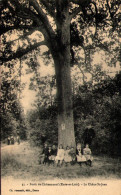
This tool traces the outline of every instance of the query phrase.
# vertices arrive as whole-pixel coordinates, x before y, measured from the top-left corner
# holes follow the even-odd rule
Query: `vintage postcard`
[[[119,0],[15,0],[0,0],[1,17],[0,30],[0,43],[1,53],[0,57],[1,67],[1,194],[4,195],[49,195],[53,194],[60,195],[103,195],[121,195],[121,78],[120,17],[121,6]]]

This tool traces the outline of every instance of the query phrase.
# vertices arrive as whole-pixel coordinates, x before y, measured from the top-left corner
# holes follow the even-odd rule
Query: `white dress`
[[[87,161],[90,160],[92,161],[93,159],[92,155],[91,157],[91,152],[90,148],[84,148],[83,152],[85,157]]]
[[[70,149],[65,151],[64,160],[66,162],[71,162],[72,161],[72,157],[69,155]]]
[[[64,160],[64,149],[58,149],[57,156],[55,157],[55,161],[62,160]]]
[[[86,158],[83,154],[82,156],[81,150],[77,153],[79,154],[75,156],[77,157],[77,162],[85,162],[86,160]]]

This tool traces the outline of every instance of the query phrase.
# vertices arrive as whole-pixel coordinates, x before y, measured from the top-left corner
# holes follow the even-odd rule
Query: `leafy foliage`
[[[88,90],[87,88],[82,92],[78,98],[75,98],[74,111],[75,125],[77,137],[77,141],[79,139],[83,141],[83,135],[86,128],[90,125],[91,125],[94,130],[96,135],[92,141],[92,145],[93,151],[99,154],[100,153],[104,153],[112,155],[121,155],[121,139],[120,132],[121,124],[120,120],[121,112],[121,97],[120,92],[121,88],[120,83],[121,75],[121,71],[120,73],[116,75],[113,79],[108,80],[104,80],[104,81],[97,85],[92,88],[92,91]],[[84,101],[83,99],[84,96]]]
[[[30,125],[29,136],[30,141],[31,139],[32,144],[39,146],[45,144],[43,143],[48,142],[50,144],[54,143],[57,144],[57,112],[57,108],[53,106],[46,109],[44,108],[46,107],[39,107],[39,109],[37,110],[32,111],[28,113],[28,121]]]
[[[23,114],[23,110],[20,103],[19,96],[20,92],[24,86],[24,85],[20,87],[20,83],[19,74],[15,74],[14,70],[15,71],[13,67],[10,68],[10,69],[6,67],[6,69],[2,67],[2,75],[1,94],[1,132],[1,136],[2,140],[3,140],[9,136],[14,135],[15,137],[18,133],[22,139],[26,139],[26,127]]]
[[[80,87],[81,94],[78,90],[78,92],[74,97],[74,123],[75,129],[76,143],[81,142],[83,145],[85,142],[85,133],[86,129],[91,129],[88,131],[92,131],[91,135],[92,137],[91,146],[93,153],[98,154],[107,154],[112,156],[115,155],[121,155],[121,122],[120,118],[121,114],[121,93],[120,95],[121,88],[120,84],[121,76],[121,72],[114,77],[114,78],[109,80],[105,80],[97,86],[93,86],[90,90],[85,86]],[[53,106],[48,108],[49,109],[45,109],[45,107],[40,107],[39,110],[31,111],[28,115],[28,119],[31,127],[30,134],[30,139],[36,145],[40,145],[46,142],[51,143],[57,143],[57,121],[56,123],[57,108]],[[113,94],[112,92],[112,88],[109,86],[113,86]],[[42,141],[45,137],[44,142]]]

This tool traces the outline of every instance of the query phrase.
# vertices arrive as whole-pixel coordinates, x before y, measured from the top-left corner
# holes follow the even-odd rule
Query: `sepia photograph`
[[[0,47],[1,51],[0,60],[0,70],[1,74],[0,78],[1,92],[0,90],[1,112],[1,195],[49,195],[53,194],[60,195],[115,195],[121,195],[121,33],[121,4],[119,0],[0,0],[0,12],[1,16],[0,29]]]

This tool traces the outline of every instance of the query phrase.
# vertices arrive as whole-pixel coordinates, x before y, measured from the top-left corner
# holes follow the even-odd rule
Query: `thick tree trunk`
[[[62,144],[65,149],[67,145],[68,146],[72,146],[75,147],[74,123],[73,118],[72,89],[71,85],[70,64],[70,26],[69,7],[68,0],[58,0],[57,2],[58,6],[57,17],[57,49],[54,53],[53,56],[55,64],[56,80],[57,90],[57,94],[58,114],[58,145]]]
[[[58,113],[58,145],[62,144],[65,149],[67,145],[68,146],[72,146],[75,147],[75,143],[74,126],[73,116],[72,97],[71,83],[70,68],[70,64],[67,64],[66,58],[65,60],[63,57],[63,60],[58,58],[56,62],[56,76],[57,94]]]

